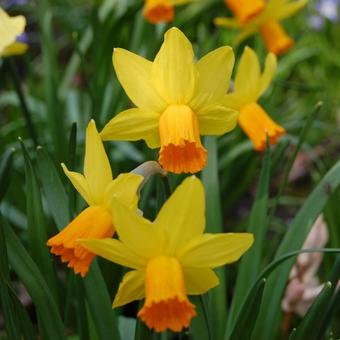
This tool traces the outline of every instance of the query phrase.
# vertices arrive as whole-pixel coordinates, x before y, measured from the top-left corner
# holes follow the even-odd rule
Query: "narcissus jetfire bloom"
[[[264,71],[261,73],[259,61],[255,52],[251,48],[246,47],[243,53],[237,71],[234,86],[234,92],[226,96],[226,105],[227,105],[239,111],[238,121],[240,126],[252,141],[255,149],[262,152],[266,146],[267,134],[269,139],[270,144],[275,144],[280,136],[285,135],[285,129],[274,122],[257,102],[259,98],[265,91],[271,82],[274,73],[276,69],[277,64],[275,55],[271,53],[267,55]]]
[[[76,274],[80,273],[83,277],[87,274],[90,265],[96,254],[94,254],[77,243],[77,239],[94,238],[103,238],[112,237],[115,231],[112,220],[112,210],[111,203],[114,198],[118,199],[130,209],[137,210],[138,197],[137,192],[139,186],[144,177],[134,174],[122,174],[113,180],[109,161],[106,154],[101,140],[96,128],[94,120],[91,120],[86,131],[86,148],[84,164],[84,175],[70,171],[62,164],[63,170],[73,185],[89,206],[84,210],[67,226],[60,233],[49,239],[47,243],[51,248],[52,253],[61,257],[61,262],[68,262],[68,267],[72,268]]]
[[[113,307],[121,306],[135,300],[145,299],[144,305],[137,315],[150,327],[158,332],[168,329],[174,331],[181,331],[184,327],[188,327],[192,318],[196,315],[195,308],[186,295],[201,295],[219,284],[218,278],[212,269],[237,261],[240,257],[253,243],[253,235],[246,233],[205,234],[205,209],[204,190],[200,181],[192,175],[182,183],[163,206],[154,222],[149,221],[125,207],[118,201],[114,200],[114,221],[119,239],[93,240],[80,240],[79,242],[93,252],[111,261],[133,269],[124,276],[113,303]]]
[[[287,34],[282,26],[281,27],[280,21],[295,14],[298,11],[307,4],[308,0],[299,0],[295,1],[285,0],[269,0],[266,4],[264,9],[257,15],[247,20],[241,20],[241,14],[234,13],[238,19],[224,18],[216,18],[214,22],[216,25],[230,28],[239,28],[241,31],[235,39],[235,44],[238,44],[245,39],[259,31],[268,50],[269,51],[278,55],[283,54],[293,46],[294,42]],[[254,2],[256,0],[249,0],[249,5]]]
[[[238,21],[242,24],[247,22],[257,15],[262,12],[262,11],[265,7],[265,1],[263,0],[225,0],[226,5],[227,5],[236,17]]]
[[[166,32],[164,42],[153,63],[124,49],[115,49],[113,55],[113,64],[120,82],[131,100],[138,107],[121,112],[110,121],[101,132],[102,140],[137,140],[144,139],[150,148],[160,148],[159,162],[165,170],[176,173],[194,173],[200,171],[206,164],[207,152],[201,143],[200,135],[221,135],[234,128],[237,120],[237,113],[222,103],[228,89],[230,76],[234,62],[234,55],[232,49],[227,46],[221,47],[209,53],[195,64],[193,50],[191,44],[182,32],[175,27]]]
[[[21,42],[17,41],[18,36],[20,36],[24,31],[26,25],[26,21],[25,17],[21,16],[22,15],[11,17],[0,7],[0,57],[3,56],[3,57],[25,53],[27,49],[27,45]]]
[[[175,6],[180,5],[194,1],[195,0],[145,0],[143,11],[145,18],[151,23],[156,24],[162,22],[169,22],[173,20],[175,12]]]

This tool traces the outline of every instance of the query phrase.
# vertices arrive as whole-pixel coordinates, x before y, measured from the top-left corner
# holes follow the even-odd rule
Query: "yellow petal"
[[[259,87],[259,92],[258,96],[260,97],[263,94],[270,84],[277,67],[277,60],[275,54],[271,53],[269,53],[266,58],[264,71],[260,78]]]
[[[203,233],[205,225],[205,200],[203,187],[199,179],[194,176],[190,176],[183,181],[182,184],[177,187],[175,191],[165,203],[162,207],[157,217],[154,222],[158,228],[162,228],[166,234],[166,240],[167,254],[172,255],[179,248],[185,244],[194,237]]]
[[[123,243],[118,240],[114,239],[79,239],[78,242],[84,247],[94,253],[110,261],[126,267],[136,269],[140,269],[144,268],[146,264],[146,260],[132,251],[127,248]]]
[[[139,270],[135,270],[129,272],[125,274],[121,282],[117,293],[114,299],[112,307],[115,308],[129,303],[130,302],[144,298],[145,293],[145,289],[144,284],[145,275],[144,271]]]
[[[86,147],[84,163],[84,175],[88,184],[91,197],[95,202],[99,204],[104,202],[104,196],[107,186],[111,183],[112,179],[112,174],[110,165],[109,160],[106,154],[102,141],[98,132],[96,128],[95,122],[91,120],[88,125],[86,132]]]
[[[125,174],[120,174],[117,178],[113,180],[107,189],[105,195],[105,202],[109,202],[111,207],[111,202],[113,197],[115,197],[121,202],[131,209],[137,209],[138,197],[138,191],[139,187],[143,180],[143,176],[135,174],[129,173],[123,173]]]
[[[170,4],[176,6],[186,4],[192,2],[196,2],[201,0],[169,0]]]
[[[82,174],[75,172],[69,171],[63,162],[61,165],[65,174],[69,179],[74,187],[87,203],[88,205],[92,205],[95,204],[90,194],[88,184],[85,178]]]
[[[237,111],[239,111],[241,107],[247,104],[248,103],[247,98],[243,97],[241,94],[235,93],[231,93],[227,95],[226,95],[223,100],[223,105]]]
[[[186,291],[188,295],[200,295],[205,293],[212,288],[213,288],[219,284],[219,280],[217,276],[214,271],[209,268],[183,268],[185,284]]]
[[[157,55],[153,64],[153,77],[158,91],[167,102],[169,104],[187,104],[193,96],[196,83],[196,72],[194,62],[194,53],[190,42],[182,32],[176,28],[171,28],[165,33],[164,40],[160,50]]]
[[[162,231],[149,221],[137,214],[137,210],[133,211],[124,205],[115,198],[113,198],[111,208],[113,216],[113,222],[120,240],[132,251],[138,254],[142,258],[146,260],[147,259],[160,254],[163,247],[163,240]]]
[[[149,61],[135,54],[123,49],[118,48],[114,49],[112,60],[118,78],[126,93],[136,106],[147,111],[158,112],[162,112],[166,106],[164,101],[157,92],[152,82],[152,62]]]
[[[293,1],[289,3],[284,4],[279,10],[276,18],[277,20],[281,20],[294,15],[297,12],[303,8],[308,2],[308,0],[300,0],[298,1]]]
[[[238,66],[237,72],[235,80],[235,93],[242,96],[246,98],[247,102],[256,102],[258,98],[257,97],[259,90],[260,71],[260,67],[258,59],[256,54],[250,47],[246,47],[242,55],[240,62]]]
[[[234,129],[237,123],[238,112],[227,107],[220,105],[217,105],[208,107],[199,112],[198,116],[200,131],[201,135],[221,135]]]
[[[24,54],[27,50],[28,49],[28,45],[24,43],[18,42],[14,42],[5,48],[0,54],[0,55],[5,57],[7,56]]]
[[[2,54],[3,50],[10,45],[16,41],[17,36],[23,33],[26,23],[25,17],[21,16],[10,17],[1,7],[0,10],[0,54]]]
[[[155,148],[160,146],[159,137],[159,122],[160,114],[135,108],[133,109],[129,109],[120,113],[108,122],[100,134],[101,137],[104,141],[109,140],[123,140],[134,141],[144,139],[150,148]]]
[[[208,105],[215,102],[219,104],[218,100],[224,96],[227,92],[229,87],[230,78],[234,63],[234,54],[232,48],[228,46],[223,46],[209,53],[199,60],[196,66],[198,73],[198,80],[196,92],[194,97],[190,104],[193,110],[197,113],[203,108]]]
[[[240,257],[253,243],[253,235],[248,233],[228,233],[224,234],[205,234],[189,243],[182,251],[180,255],[180,260],[184,267],[205,268],[207,267],[212,268],[221,266],[237,261]]]

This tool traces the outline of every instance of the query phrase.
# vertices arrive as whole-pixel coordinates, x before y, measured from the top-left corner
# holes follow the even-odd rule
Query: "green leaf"
[[[89,305],[91,314],[93,319],[100,339],[105,340],[120,339],[117,320],[115,312],[112,308],[109,294],[106,287],[101,273],[98,264],[94,261],[91,266],[91,269],[84,280],[84,285],[86,293],[86,298]]]
[[[261,279],[263,280],[258,281],[254,289],[248,297],[244,304],[240,309],[233,328],[229,337],[226,338],[229,340],[250,339],[257,319],[258,313],[261,303],[264,287],[265,287],[266,279]]]
[[[57,305],[51,293],[51,289],[47,284],[37,266],[20,242],[10,226],[4,224],[4,231],[8,252],[9,263],[27,290],[33,301],[37,310],[40,319],[47,333],[48,340],[61,340],[65,338],[63,326],[57,307]]]
[[[222,213],[220,198],[218,167],[217,142],[216,137],[209,137],[211,136],[205,138],[205,146],[208,152],[208,163],[202,172],[202,181],[204,185],[206,194],[206,231],[210,233],[218,233],[223,232]],[[214,317],[212,320],[212,339],[221,339],[224,337],[225,329],[225,324],[227,312],[226,283],[225,272],[225,268],[219,268],[216,272],[220,280],[220,284],[209,292],[211,306],[210,310]]]
[[[45,278],[56,301],[57,301],[57,288],[56,277],[52,262],[51,256],[46,245],[47,241],[47,227],[41,199],[40,191],[35,172],[24,143],[20,140],[22,151],[24,156],[25,166],[26,192],[26,197],[28,225],[27,229],[29,241],[30,251],[32,257],[44,275]]]
[[[213,340],[211,326],[211,318],[209,318],[208,303],[207,299],[209,298],[208,294],[200,296],[190,296],[190,301],[196,306],[196,310],[197,314],[192,320],[190,324],[190,334],[192,334],[193,339],[206,340]]]
[[[320,317],[326,310],[334,290],[332,286],[331,282],[327,282],[322,290],[311,306],[298,327],[297,327],[296,331],[292,337],[292,339],[297,340],[306,340],[304,339],[312,340],[316,340],[320,339],[319,334],[322,324],[322,319]]]
[[[337,188],[340,183],[340,160],[331,168],[307,199],[291,223],[285,236],[275,256],[276,259],[284,254],[301,248],[314,222],[324,208],[331,193]],[[254,335],[254,339],[268,340],[272,339],[280,314],[280,306],[281,300],[285,287],[289,272],[294,263],[294,259],[288,261],[269,279],[265,289],[262,305],[256,327],[256,331]]]
[[[154,332],[149,328],[146,325],[140,318],[137,318],[136,322],[135,337],[134,339],[137,340],[146,340],[146,339],[150,340],[154,339]],[[138,310],[139,310],[143,307],[144,301],[145,300],[141,300],[139,303],[139,305]]]
[[[60,230],[68,224],[70,216],[69,212],[69,208],[68,197],[58,172],[52,160],[48,154],[43,147],[39,146],[37,149],[37,166],[40,176],[40,180],[42,184],[43,192],[45,197],[51,214],[57,226],[58,230]]]
[[[260,270],[262,256],[268,223],[267,213],[268,207],[268,191],[270,176],[271,155],[270,148],[267,148],[263,159],[261,172],[255,199],[251,212],[248,224],[247,232],[254,234],[254,243],[248,252],[242,257],[238,271],[232,303],[229,314],[228,325],[229,332],[233,326],[233,322],[240,309],[246,293],[249,287],[249,282],[253,282]]]
[[[0,201],[1,201],[5,194],[7,190],[10,180],[11,169],[13,161],[13,156],[15,151],[14,147],[13,149],[8,149],[3,155],[1,159],[0,168]]]

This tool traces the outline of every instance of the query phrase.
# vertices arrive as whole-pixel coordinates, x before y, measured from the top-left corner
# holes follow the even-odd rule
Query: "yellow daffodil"
[[[174,6],[180,5],[194,1],[195,0],[145,0],[143,12],[146,19],[151,23],[156,24],[162,22],[169,22],[173,20],[175,11]]]
[[[226,96],[226,105],[238,110],[240,112],[238,119],[239,124],[244,131],[252,141],[255,149],[262,152],[266,146],[267,134],[269,139],[270,144],[275,144],[280,136],[285,135],[285,130],[274,122],[257,102],[259,98],[265,91],[271,82],[277,65],[275,55],[271,53],[267,55],[264,71],[261,75],[259,61],[255,52],[251,48],[246,47],[241,58],[236,74],[234,86],[234,92]]]
[[[137,191],[143,177],[135,174],[122,174],[113,180],[109,161],[106,154],[94,121],[92,120],[87,127],[86,136],[86,148],[84,164],[84,175],[70,171],[62,164],[63,170],[73,185],[89,206],[78,215],[71,223],[55,236],[49,239],[47,243],[51,248],[51,252],[61,257],[62,262],[68,262],[68,267],[73,268],[75,273],[80,273],[83,277],[87,274],[90,265],[95,255],[77,243],[77,239],[82,238],[103,238],[112,237],[115,231],[112,220],[112,209],[111,205],[112,199],[116,198],[125,204],[130,208],[136,210],[138,198]]]
[[[145,299],[144,305],[137,315],[150,327],[158,332],[168,329],[174,331],[181,331],[184,327],[188,327],[192,318],[196,314],[195,307],[186,296],[203,294],[220,283],[218,278],[212,269],[237,261],[240,257],[253,243],[253,234],[243,233],[205,234],[205,209],[204,190],[200,181],[196,177],[192,176],[185,179],[163,206],[154,222],[147,220],[123,206],[119,201],[115,200],[114,221],[119,239],[93,240],[79,240],[80,243],[91,251],[111,261],[133,269],[124,276],[113,303],[113,307],[121,306],[135,300]]]
[[[239,28],[242,32],[235,38],[235,44],[238,44],[245,39],[257,32],[260,32],[266,46],[269,51],[278,55],[285,53],[289,49],[293,46],[294,42],[286,33],[283,27],[281,26],[280,21],[294,14],[307,4],[308,0],[299,0],[295,1],[285,0],[269,0],[260,14],[257,15],[246,21],[242,21],[241,19],[217,18],[215,20],[215,25],[231,28]],[[254,2],[250,0],[249,3]]]
[[[240,23],[242,24],[247,22],[260,13],[264,9],[265,5],[265,4],[264,0],[225,0],[226,4],[237,18]]]
[[[26,20],[22,15],[11,17],[0,7],[0,56],[6,57],[7,56],[21,54],[27,51],[27,45],[23,43],[17,41],[17,37],[21,35],[24,31],[26,24]]]
[[[223,105],[223,99],[228,89],[228,85],[234,62],[233,50],[227,46],[221,47],[209,53],[195,64],[193,50],[191,44],[182,32],[175,27],[166,32],[164,42],[153,63],[124,49],[115,49],[113,55],[113,64],[119,80],[129,97],[137,107],[122,112],[113,118],[104,128],[101,134],[102,140],[137,140],[144,139],[150,148],[161,147],[159,161],[165,170],[176,173],[188,172],[193,173],[200,171],[206,164],[207,152],[201,143],[200,135],[221,135],[234,128],[237,120],[237,113],[229,108]]]

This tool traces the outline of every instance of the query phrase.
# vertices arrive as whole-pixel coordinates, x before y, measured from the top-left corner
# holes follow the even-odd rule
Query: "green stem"
[[[32,140],[33,140],[35,146],[39,145],[38,144],[38,141],[37,134],[35,130],[30,111],[29,111],[28,107],[23,90],[21,85],[20,78],[18,74],[16,66],[13,60],[9,58],[8,63],[8,69],[9,69],[14,86],[16,92],[20,103],[22,113],[24,118],[26,122],[27,128]]]

